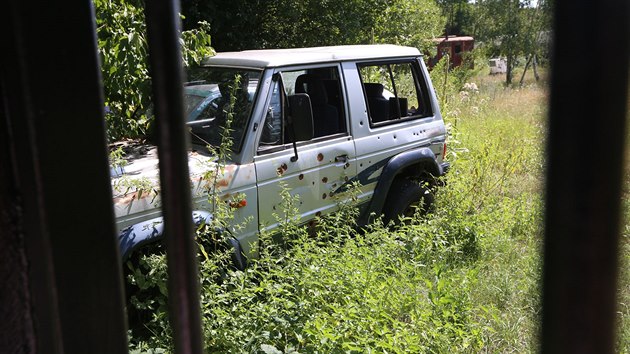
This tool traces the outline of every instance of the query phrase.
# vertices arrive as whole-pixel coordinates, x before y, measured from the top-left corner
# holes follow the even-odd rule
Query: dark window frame
[[[272,73],[281,73],[301,71],[309,72],[309,70],[330,69],[336,70],[336,74],[339,87],[339,101],[340,105],[339,109],[341,128],[343,131],[337,133],[314,138],[308,141],[300,141],[296,143],[298,147],[304,146],[324,141],[341,137],[349,137],[350,135],[348,120],[348,116],[345,91],[343,71],[340,62],[327,62],[313,65],[282,67],[272,69]],[[282,143],[275,145],[266,145],[266,148],[261,150],[261,146],[262,132],[256,144],[255,156],[262,156],[285,150],[289,150],[293,148],[292,142],[285,138],[285,131],[286,123],[282,121],[281,135]],[[264,103],[265,107],[262,111],[266,112],[271,104],[273,92],[278,84],[272,81],[270,89],[270,94]],[[262,120],[262,126],[258,129],[263,129],[266,122],[266,117]],[[287,108],[280,106],[283,110]],[[286,87],[284,94],[287,94]]]
[[[419,119],[429,118],[434,116],[435,110],[431,103],[430,96],[430,92],[425,75],[424,75],[417,58],[402,58],[400,59],[386,60],[368,61],[358,62],[356,65],[363,92],[364,101],[368,115],[368,120],[371,128],[381,127]],[[365,84],[363,76],[361,74],[361,68],[372,66],[379,66],[388,65],[390,76],[395,89],[396,84],[393,79],[390,66],[396,64],[410,64],[419,106],[421,102],[424,108],[423,113],[406,117],[402,117],[399,110],[399,118],[389,119],[379,122],[374,122],[370,110],[367,94],[365,90]],[[395,97],[398,97],[395,91]]]

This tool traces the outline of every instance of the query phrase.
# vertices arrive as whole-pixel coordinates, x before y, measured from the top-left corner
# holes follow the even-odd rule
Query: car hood
[[[110,167],[111,182],[114,206],[117,216],[121,216],[134,212],[133,203],[138,207],[147,202],[141,209],[154,209],[157,205],[149,206],[159,202],[159,160],[156,146],[144,144],[129,144],[122,147],[125,152],[124,162]],[[208,173],[216,168],[215,158],[208,153],[199,151],[190,150],[188,154],[189,164],[189,172],[193,196],[201,195],[205,189]]]

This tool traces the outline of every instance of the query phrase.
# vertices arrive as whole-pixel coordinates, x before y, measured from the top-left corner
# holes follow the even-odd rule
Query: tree
[[[447,20],[445,27],[445,34],[452,35],[471,35],[474,30],[474,6],[467,0],[435,0],[438,6],[441,8],[442,14]]]
[[[150,88],[146,34],[146,26],[144,18],[143,5],[142,1],[120,1],[94,0],[96,14],[98,45],[101,62],[105,100],[105,116],[109,141],[124,138],[136,138],[146,134],[151,123],[145,112],[149,100]],[[207,33],[208,27],[207,23],[199,23],[196,29],[182,32],[183,62],[189,65],[214,52],[210,45],[210,37]]]
[[[533,7],[531,0],[479,0],[476,5],[478,14],[476,28],[477,38],[491,47],[491,54],[505,56],[507,62],[506,85],[511,85],[513,78],[514,69],[517,63],[517,58],[522,55],[530,56],[541,51],[540,35],[549,27],[549,8],[544,0],[540,0]]]
[[[445,24],[445,18],[441,15],[441,11],[432,0],[395,0],[389,2],[389,5],[383,13],[378,16],[377,21],[375,38],[376,42],[383,43],[391,43],[412,46],[426,50],[435,45],[430,41],[441,34]]]
[[[219,51],[268,48],[284,48],[329,45],[379,43],[394,43],[417,46],[424,40],[428,40],[440,34],[444,22],[433,0],[348,0],[344,1],[322,0],[307,0],[303,1],[281,0],[266,2],[259,0],[212,0],[208,1],[192,0],[183,3],[184,22],[185,28],[194,28],[197,21],[206,20],[211,24],[211,33],[215,46]]]
[[[264,4],[261,0],[182,0],[183,28],[187,30],[197,28],[199,22],[204,21],[210,24],[209,33],[214,41],[214,47],[219,51],[226,51],[239,50],[243,48],[255,49],[260,47],[258,43],[260,43],[263,14],[261,10]]]
[[[530,64],[533,68],[536,80],[540,80],[537,70],[537,66],[538,58],[547,57],[547,51],[550,37],[551,19],[551,8],[549,2],[544,0],[538,0],[535,7],[528,7],[526,15],[528,19],[529,27],[526,32],[523,52],[527,57],[526,63],[519,84],[522,86],[525,75]]]

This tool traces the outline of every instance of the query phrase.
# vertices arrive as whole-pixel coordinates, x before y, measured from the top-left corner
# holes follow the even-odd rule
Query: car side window
[[[323,138],[338,134],[347,133],[344,107],[341,92],[341,84],[339,72],[337,65],[299,70],[293,70],[281,71],[286,95],[299,94],[307,94],[310,99],[313,116],[314,139]],[[287,107],[283,107],[279,82],[274,82],[270,102],[268,106],[258,149],[259,153],[269,151],[276,147],[291,143],[290,136],[283,111]]]
[[[403,119],[408,119],[426,117],[432,114],[427,88],[421,75],[417,62],[411,61],[369,64],[359,64],[359,71],[363,85],[365,99],[369,113],[371,125],[385,125]]]
[[[283,134],[282,113],[280,91],[278,82],[274,82],[271,99],[268,108],[267,106],[266,117],[263,126],[262,134],[259,147],[259,151],[263,151],[273,147],[283,145],[284,143]]]

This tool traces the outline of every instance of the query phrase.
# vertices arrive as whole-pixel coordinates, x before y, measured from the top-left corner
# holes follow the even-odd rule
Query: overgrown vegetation
[[[210,258],[200,253],[201,300],[207,352],[321,353],[336,352],[524,352],[536,350],[540,305],[539,280],[540,276],[542,147],[545,89],[533,83],[520,90],[504,89],[498,78],[475,77],[476,91],[472,85],[458,86],[453,75],[446,86],[449,103],[443,110],[446,122],[450,124],[449,157],[453,165],[445,186],[437,190],[437,204],[433,213],[423,217],[417,216],[396,229],[377,223],[360,232],[352,223],[357,211],[350,205],[342,205],[339,213],[319,220],[317,231],[299,227],[294,206],[298,201],[287,192],[283,195],[284,209],[277,216],[281,224],[281,237],[264,234],[260,237],[260,258],[252,261],[245,271],[234,270],[229,264],[229,255],[216,250]],[[140,263],[148,271],[135,273],[131,280],[153,293],[154,297],[137,298],[134,306],[150,308],[151,317],[144,319],[144,331],[130,333],[137,352],[160,348],[169,351],[171,344],[166,309],[166,269],[163,255],[153,254],[140,257]],[[205,236],[198,236],[203,245]]]
[[[201,20],[209,21],[215,48],[220,51],[268,48],[285,48],[349,44],[392,43],[419,47],[441,33],[445,22],[434,0],[354,0],[336,1],[308,0],[304,1],[278,0],[272,2],[257,0],[237,0],[229,2],[210,0],[184,2],[182,10],[185,16],[184,24],[185,28],[196,28],[196,23]]]
[[[150,82],[145,22],[142,1],[128,0],[119,1],[93,0],[95,8],[99,51],[101,62],[105,101],[105,117],[107,125],[107,136],[111,142],[123,138],[134,138],[145,137],[149,132],[152,122],[146,113],[150,99]],[[188,66],[198,63],[202,58],[215,53],[210,46],[210,37],[208,33],[208,24],[202,21],[196,24],[195,28],[182,33],[183,62]]]

